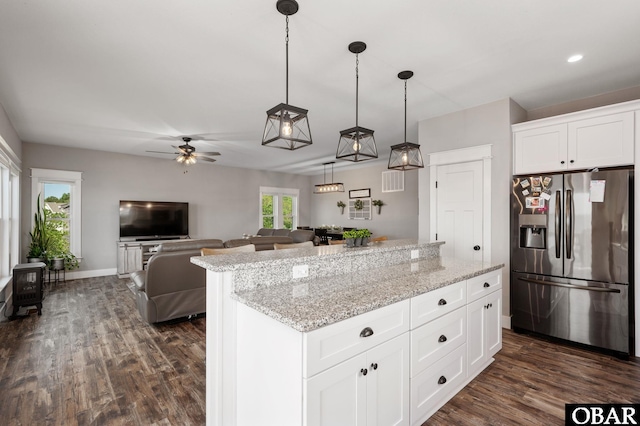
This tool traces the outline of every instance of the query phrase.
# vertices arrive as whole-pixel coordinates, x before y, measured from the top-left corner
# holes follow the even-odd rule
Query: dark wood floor
[[[0,425],[203,425],[205,421],[205,319],[149,327],[139,319],[127,281],[111,277],[67,281],[51,288],[45,301],[41,318],[34,313],[23,319],[0,322]],[[493,364],[430,419],[426,425],[564,425],[564,403],[612,402],[625,403],[640,403],[640,361],[627,362],[611,357],[551,343],[505,331],[503,348]],[[264,425],[271,425],[266,418]]]

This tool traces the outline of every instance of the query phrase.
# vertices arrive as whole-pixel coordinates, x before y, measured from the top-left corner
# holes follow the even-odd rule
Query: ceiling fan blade
[[[180,147],[173,145],[171,145],[173,148],[179,151],[184,154],[188,154],[187,150],[184,149]]]
[[[194,155],[199,156],[205,155],[210,156],[215,156],[222,155],[218,152],[199,152],[194,154]]]
[[[211,158],[199,156],[198,158],[199,162],[200,160],[202,161],[211,162],[215,162],[216,160]]]
[[[153,153],[170,154],[179,154],[181,153],[175,152],[169,152],[153,151],[144,151],[146,152]]]

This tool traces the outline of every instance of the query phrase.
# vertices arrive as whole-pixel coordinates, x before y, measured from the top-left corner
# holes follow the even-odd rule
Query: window
[[[20,262],[19,227],[20,205],[20,170],[12,158],[16,158],[12,151],[0,136],[0,292],[8,282],[14,266]],[[0,306],[2,300],[0,295]]]
[[[298,222],[298,205],[299,189],[260,187],[260,219],[259,228],[272,228],[279,229],[284,228],[293,230],[296,229]]]
[[[51,234],[56,236],[51,241],[57,250],[69,251],[81,259],[81,188],[82,172],[41,169],[31,169],[32,187],[32,212],[36,211],[36,206],[39,199],[47,213],[47,226]]]

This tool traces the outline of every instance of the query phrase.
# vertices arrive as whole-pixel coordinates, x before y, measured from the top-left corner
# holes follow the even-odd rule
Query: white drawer
[[[456,309],[466,304],[466,281],[461,281],[423,294],[411,299],[411,330],[415,328]]]
[[[465,382],[466,378],[466,346],[463,345],[459,347],[448,356],[438,361],[431,367],[424,371],[414,378],[410,379],[411,383],[411,424],[420,426],[430,416],[442,406],[444,402],[450,398],[451,394]]]
[[[414,377],[437,361],[453,351],[458,347],[466,342],[466,309],[462,307],[416,329],[411,332],[411,377]]]
[[[308,378],[328,368],[397,336],[409,330],[409,321],[410,299],[402,301],[340,322],[303,334],[303,377]]]
[[[467,298],[469,303],[474,301],[498,289],[502,288],[502,270],[499,269],[467,280]]]

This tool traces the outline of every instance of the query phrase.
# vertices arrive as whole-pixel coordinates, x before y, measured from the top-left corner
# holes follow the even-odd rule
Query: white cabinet
[[[634,111],[610,115],[577,121],[568,123],[568,169],[586,169],[594,167],[603,167],[633,164],[634,148]]]
[[[562,170],[566,169],[567,152],[567,127],[565,123],[560,125],[549,126],[514,132],[514,174],[538,173],[557,170]]]
[[[596,167],[608,167],[634,164],[634,152],[635,128],[634,111],[640,108],[640,103],[635,102],[626,103],[512,125],[514,151],[513,156],[514,174],[547,173],[547,172],[588,169]]]
[[[467,312],[467,375],[472,378],[485,368],[492,360],[493,355],[501,349],[502,345],[501,314],[502,310],[501,275],[487,274],[467,281],[468,294],[476,294],[475,299],[471,299],[466,308]],[[487,293],[470,290],[472,286],[478,288],[483,288]],[[480,282],[484,285],[479,287]],[[496,283],[490,286],[492,282]]]
[[[117,270],[119,277],[125,276],[129,273],[143,269],[143,246],[139,243],[124,243],[118,242],[118,261]]]
[[[307,426],[362,425],[409,425],[409,380],[408,376],[409,354],[409,333],[404,334],[375,347],[366,352],[341,363],[305,381],[305,391],[304,396],[307,406],[306,422]]]

